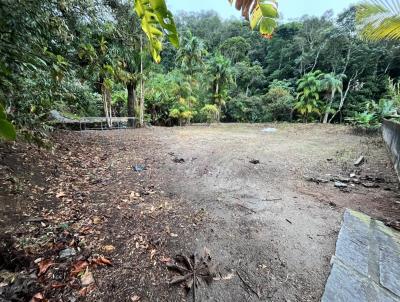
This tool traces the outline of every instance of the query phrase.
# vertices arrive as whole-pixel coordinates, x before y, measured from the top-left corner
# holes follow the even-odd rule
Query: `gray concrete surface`
[[[372,219],[368,216],[358,212],[350,210],[346,210],[342,226],[338,238],[335,255],[331,261],[332,269],[326,285],[324,294],[322,298],[322,302],[400,302],[400,233],[384,225],[382,222]]]
[[[383,138],[388,148],[393,163],[398,176],[400,181],[400,123],[392,121],[386,120],[385,119],[382,125],[382,132]]]

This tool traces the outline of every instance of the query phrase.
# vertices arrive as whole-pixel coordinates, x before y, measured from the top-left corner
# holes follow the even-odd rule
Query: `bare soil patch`
[[[38,294],[51,301],[136,301],[183,301],[193,299],[179,286],[171,286],[167,283],[177,275],[167,269],[167,264],[178,254],[190,255],[207,247],[218,272],[211,284],[197,288],[197,301],[319,301],[329,271],[329,262],[334,250],[343,210],[347,207],[360,211],[379,219],[391,221],[400,218],[398,182],[380,136],[360,136],[343,126],[277,124],[277,132],[261,132],[265,125],[236,125],[202,126],[74,133],[60,132],[55,135],[55,148],[53,152],[45,151],[23,144],[1,146],[1,165],[0,228],[13,242],[6,247],[23,260],[14,266],[0,266],[0,301],[9,299],[11,283],[6,277],[11,273],[15,279],[30,285],[19,287],[21,297]],[[361,155],[365,156],[365,163],[358,168],[353,162]],[[340,189],[334,186],[337,180],[345,181],[347,187]]]

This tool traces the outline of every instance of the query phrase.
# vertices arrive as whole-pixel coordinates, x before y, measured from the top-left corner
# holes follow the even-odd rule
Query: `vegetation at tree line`
[[[369,6],[351,7],[336,17],[330,11],[319,17],[306,17],[277,25],[277,13],[269,1],[259,1],[253,12],[245,6],[236,5],[249,20],[223,19],[213,12],[171,14],[161,0],[138,0],[133,2],[121,0],[21,1],[3,0],[0,5],[0,100],[0,135],[11,140],[15,137],[11,123],[17,128],[20,135],[39,142],[45,140],[49,127],[46,121],[50,110],[57,110],[68,116],[137,116],[140,124],[147,122],[157,125],[181,125],[200,122],[255,122],[288,121],[334,123],[351,122],[367,127],[376,127],[385,118],[396,118],[400,102],[400,91],[397,83],[400,72],[400,51],[398,42],[381,38],[396,39],[396,20],[382,18],[390,14],[383,7]],[[360,38],[358,25],[366,20],[362,33],[371,40]],[[274,32],[273,39],[260,38],[260,33],[268,38]],[[260,31],[251,30],[258,26]]]

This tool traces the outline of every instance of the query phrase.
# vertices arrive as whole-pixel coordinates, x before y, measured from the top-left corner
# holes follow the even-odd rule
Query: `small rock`
[[[59,257],[62,259],[72,257],[76,255],[76,253],[75,249],[70,248],[66,248],[68,249],[65,249],[61,251],[60,250]]]
[[[343,183],[349,183],[350,182],[350,178],[342,177],[340,177],[336,180]]]
[[[354,166],[358,166],[357,167],[363,164],[365,160],[365,157],[364,156],[361,156],[354,162]]]
[[[340,176],[335,176],[330,179],[330,180],[334,182],[348,183],[350,182],[350,178],[348,178]]]
[[[175,163],[183,163],[186,161],[182,158],[175,157],[173,160]]]
[[[261,130],[263,131],[261,132],[275,132],[278,130],[275,128],[265,128]]]
[[[350,178],[355,178],[356,176],[356,174],[355,173],[351,173],[350,176]]]
[[[133,171],[137,172],[141,172],[145,170],[146,169],[144,165],[139,164],[135,164],[137,165],[132,166]]]
[[[133,302],[136,302],[140,300],[141,298],[139,296],[135,295],[133,296],[132,296],[130,300]]]
[[[312,182],[314,182],[318,184],[321,183],[328,183],[329,181],[325,179],[313,177],[305,177],[306,180]]]
[[[389,221],[385,223],[385,225],[393,228],[399,231],[400,231],[400,220],[396,220],[392,221]]]
[[[255,159],[253,159],[249,161],[251,163],[257,165],[255,164],[260,164],[260,161]]]
[[[369,182],[367,183],[362,183],[363,186],[367,188],[379,188],[380,186],[378,184]]]
[[[340,188],[347,188],[348,186],[348,185],[342,182],[338,181],[337,180],[334,184],[335,187]]]

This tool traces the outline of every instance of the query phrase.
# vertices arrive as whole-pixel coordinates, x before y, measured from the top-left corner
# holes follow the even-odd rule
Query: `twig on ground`
[[[242,277],[238,271],[236,271],[237,274],[240,279],[246,287],[260,299],[261,299],[261,296],[258,291],[257,291]]]
[[[281,198],[274,198],[270,199],[264,199],[264,201],[279,201],[283,199]]]
[[[258,213],[256,211],[245,206],[241,204],[238,203],[234,204],[245,209],[253,213]]]

